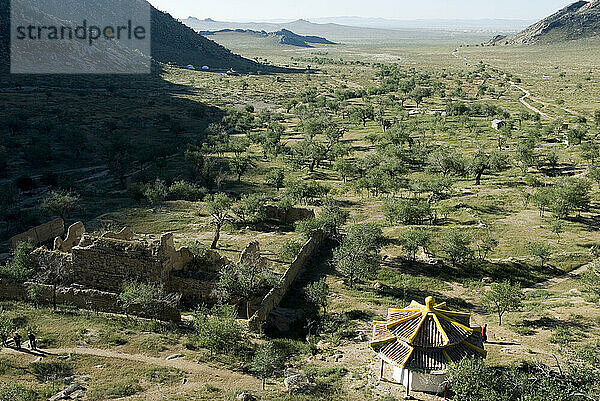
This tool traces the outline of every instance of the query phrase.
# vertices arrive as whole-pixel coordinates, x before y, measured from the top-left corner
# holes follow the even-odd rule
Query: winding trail
[[[578,278],[580,276],[584,273],[591,267],[592,263],[590,263],[577,268],[577,269],[563,275],[549,279],[545,281],[539,283],[530,288],[524,289],[526,291],[541,289],[549,289],[549,288],[560,284],[570,279]]]
[[[518,99],[520,103],[530,110],[538,114],[543,117],[554,120],[555,118],[550,116],[547,114],[536,108],[526,101],[527,99],[534,100],[536,99],[532,98],[532,97],[530,92],[512,81],[509,81],[512,87],[513,87],[523,92],[524,96]]]
[[[519,98],[519,102],[527,108],[542,117],[552,120],[558,119],[542,111],[526,101],[529,100],[534,101],[541,104],[545,106],[550,106],[550,104],[539,99],[533,97],[531,92],[514,82],[513,81],[509,81],[512,87],[522,92],[523,96]],[[458,53],[458,48],[451,53],[455,58],[464,60],[467,64],[472,65],[472,61],[465,57],[461,57]],[[561,107],[560,109],[571,115],[576,116],[580,116],[580,113],[565,107]]]

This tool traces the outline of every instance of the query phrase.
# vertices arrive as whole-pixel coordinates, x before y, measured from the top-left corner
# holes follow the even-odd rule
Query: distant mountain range
[[[436,29],[418,29],[414,28],[398,29],[387,29],[345,25],[334,23],[315,23],[304,19],[288,22],[234,22],[216,21],[212,19],[201,19],[190,17],[181,22],[199,32],[227,30],[244,30],[274,32],[285,30],[291,31],[298,35],[319,36],[335,42],[343,42],[369,40],[387,41],[410,40],[437,40],[476,39],[488,37],[489,31],[484,35],[471,32],[455,31]]]
[[[350,26],[383,29],[429,29],[459,31],[490,32],[516,32],[521,30],[532,24],[535,20],[488,19],[477,19],[473,20],[461,19],[427,19],[405,20],[378,18],[369,18],[350,16],[343,16],[341,17],[315,18],[310,21],[317,23],[332,23]]]
[[[285,29],[275,32],[269,33],[265,31],[260,31],[237,29],[223,29],[225,30],[213,31],[200,31],[199,33],[205,36],[209,36],[225,33],[233,33],[233,32],[245,35],[256,36],[264,38],[271,37],[275,37],[281,45],[288,45],[298,47],[303,47],[310,48],[314,44],[336,45],[336,43],[321,37],[315,36],[306,36],[298,35],[291,31]]]
[[[568,6],[547,18],[536,23],[519,33],[507,36],[496,36],[489,44],[496,45],[520,45],[545,44],[595,37],[600,37],[600,0],[595,0],[591,1],[578,1]]]

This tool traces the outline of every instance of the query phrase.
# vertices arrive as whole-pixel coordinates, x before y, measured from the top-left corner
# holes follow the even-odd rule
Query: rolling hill
[[[298,35],[291,31],[284,29],[276,32],[268,33],[264,31],[258,31],[238,29],[234,30],[230,29],[226,29],[218,31],[208,31],[204,32],[200,31],[199,33],[205,36],[210,36],[231,33],[235,33],[247,36],[254,37],[261,39],[275,39],[279,44],[300,47],[311,48],[313,44],[334,45],[335,43],[321,37],[315,36],[306,36]]]
[[[572,4],[545,19],[534,24],[523,31],[514,35],[506,36],[497,36],[489,43],[492,45],[521,45],[544,44],[595,37],[600,36],[600,0],[595,0],[591,1],[579,1]]]
[[[299,35],[318,36],[337,42],[366,41],[380,41],[429,40],[448,40],[465,39],[474,40],[485,39],[484,35],[479,36],[472,32],[426,29],[382,29],[351,26],[334,23],[315,23],[302,19],[290,22],[281,23],[259,22],[230,22],[216,21],[210,18],[202,20],[194,17],[189,17],[181,22],[199,32],[228,30],[246,30],[272,32],[284,30],[291,31]]]

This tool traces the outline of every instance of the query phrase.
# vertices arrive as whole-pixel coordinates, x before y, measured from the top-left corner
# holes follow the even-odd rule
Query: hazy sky
[[[248,20],[289,19],[342,16],[381,17],[396,19],[470,19],[493,18],[524,19],[540,19],[575,1],[575,0],[430,0],[422,1],[404,0],[253,0],[149,0],[154,6],[179,18],[191,16],[229,21]]]

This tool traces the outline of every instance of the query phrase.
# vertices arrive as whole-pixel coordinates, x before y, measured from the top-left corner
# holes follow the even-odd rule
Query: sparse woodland
[[[257,240],[270,265],[264,272],[245,266],[219,271],[219,305],[202,305],[182,311],[185,319],[179,326],[126,316],[129,305],[143,303],[148,310],[177,302],[155,287],[130,282],[121,294],[124,316],[97,314],[63,305],[38,304],[33,286],[28,302],[0,302],[0,333],[10,338],[15,330],[35,330],[40,346],[72,357],[30,364],[32,357],[0,350],[0,400],[38,400],[54,396],[66,376],[89,375],[86,399],[153,399],[158,390],[169,399],[233,399],[243,391],[267,400],[330,400],[398,399],[401,395],[375,381],[374,355],[365,346],[374,320],[381,320],[388,307],[402,307],[431,295],[473,315],[476,325],[489,324],[490,336],[485,364],[470,360],[453,367],[449,378],[458,400],[598,400],[600,369],[599,247],[600,121],[600,82],[592,56],[575,59],[583,51],[599,55],[599,47],[549,48],[544,59],[537,50],[479,47],[475,38],[467,48],[444,44],[385,48],[373,43],[352,45],[347,53],[333,46],[302,52],[255,47],[234,50],[249,58],[267,57],[273,64],[312,69],[305,73],[231,76],[209,72],[188,71],[163,64],[151,79],[125,82],[92,78],[68,84],[58,76],[52,86],[30,77],[0,79],[2,88],[16,84],[37,89],[0,91],[0,236],[4,239],[54,217],[83,222],[94,232],[127,226],[144,235],[174,232],[177,246],[193,245],[198,255],[211,248],[233,259],[250,241]],[[329,240],[280,305],[303,316],[284,334],[268,326],[260,335],[249,333],[239,318],[251,314],[251,300],[272,288],[313,230],[326,231]],[[0,267],[2,282],[36,281],[58,287],[66,285],[63,268],[49,262],[40,276],[27,265],[31,247],[22,245]],[[288,226],[267,220],[265,206],[313,208],[316,217]],[[313,378],[311,392],[300,396],[287,394],[283,381],[290,370]],[[517,84],[532,92],[529,104],[543,111],[543,116],[524,106]],[[171,354],[184,354],[181,364],[158,364]],[[79,347],[95,350],[83,355],[70,351]],[[493,119],[505,122],[500,129],[491,128]],[[130,355],[119,359],[101,351]],[[399,58],[383,62],[383,53]],[[103,91],[77,90],[94,86]]]

